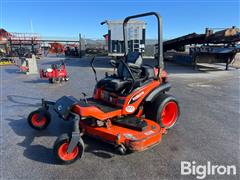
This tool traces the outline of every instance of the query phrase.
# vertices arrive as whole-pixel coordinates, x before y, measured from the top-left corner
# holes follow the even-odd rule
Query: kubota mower
[[[171,86],[168,81],[167,74],[164,70],[163,64],[162,43],[162,24],[161,17],[154,11],[153,12],[126,17],[123,24],[123,31],[125,46],[125,58],[120,60],[116,74],[110,75],[106,73],[106,77],[97,82],[92,98],[77,99],[71,96],[63,96],[55,102],[42,100],[42,108],[32,112],[28,118],[28,122],[32,128],[39,130],[45,129],[49,124],[51,120],[49,109],[53,109],[63,120],[74,122],[73,130],[69,135],[65,134],[59,137],[54,144],[54,155],[59,162],[63,164],[70,164],[82,157],[84,150],[84,144],[81,136],[88,135],[109,143],[113,145],[120,154],[125,154],[129,152],[140,151],[146,150],[160,142],[163,134],[176,123],[180,113],[178,102],[173,96],[166,94]],[[128,52],[128,41],[126,35],[127,23],[130,19],[153,15],[158,19],[158,43],[159,47],[158,55],[158,59],[156,67],[148,65],[144,65],[140,52]],[[91,64],[97,81],[96,72],[93,65],[95,58],[92,58]]]
[[[68,74],[67,76],[67,71],[66,66],[64,62],[62,62],[62,63],[58,65],[56,64],[52,64],[51,67],[46,70],[42,69],[40,69],[40,78],[46,78],[48,79],[50,83],[58,83],[64,81],[68,81],[69,79]]]

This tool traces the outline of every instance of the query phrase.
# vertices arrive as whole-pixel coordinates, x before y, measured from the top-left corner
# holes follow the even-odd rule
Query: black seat
[[[145,77],[146,75],[146,79],[151,79],[155,77],[154,67],[153,67],[149,65],[143,65],[142,68],[142,72],[144,75]]]
[[[129,72],[122,62],[120,60],[120,62],[117,69],[117,75],[113,75],[105,78],[101,80],[97,83],[97,87],[100,88],[102,88],[108,91],[113,92],[119,93],[124,92],[122,91],[130,88],[132,84],[132,80],[131,76]],[[136,79],[140,78],[141,77],[142,69],[142,61],[143,63],[142,57],[141,57],[139,52],[131,52],[127,55],[127,59],[126,62],[129,67],[130,70],[135,78]]]
[[[109,77],[107,77],[101,80],[97,83],[97,88],[103,88],[105,90],[112,92],[121,93],[123,89],[124,89],[131,86],[131,82],[133,81],[129,80],[124,80],[116,76],[117,77],[111,76]]]
[[[143,61],[141,56],[139,52],[130,52],[129,54],[128,52],[126,63],[129,67],[134,77],[137,79],[141,77],[141,73],[142,65]],[[117,72],[119,77],[128,78],[128,77],[131,78],[131,76],[128,71],[126,67],[125,67],[123,63],[120,63],[118,67]]]

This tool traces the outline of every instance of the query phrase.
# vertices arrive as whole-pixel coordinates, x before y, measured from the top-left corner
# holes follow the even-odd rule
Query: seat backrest
[[[127,60],[126,63],[130,63],[138,66],[141,67],[143,62],[142,58],[139,52],[129,52],[127,56]]]
[[[119,78],[122,78],[127,77],[125,78],[131,77],[131,76],[127,69],[122,62],[121,60],[120,62],[117,69],[117,73]]]
[[[147,65],[143,65],[142,68],[144,76],[148,79],[156,77],[155,76],[154,67],[149,66]]]
[[[128,65],[131,71],[131,66],[138,67],[140,70],[143,62],[143,61],[141,56],[139,52],[129,52],[127,56],[127,58],[126,62]],[[132,76],[130,74],[122,62],[120,60],[120,63],[117,69],[118,76],[121,78],[127,78]]]

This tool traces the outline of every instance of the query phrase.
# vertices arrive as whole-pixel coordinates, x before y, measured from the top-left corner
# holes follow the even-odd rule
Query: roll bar
[[[124,43],[125,57],[128,53],[128,40],[126,35],[127,33],[127,29],[126,27],[129,20],[132,19],[148,16],[155,16],[157,18],[158,26],[158,66],[159,70],[158,73],[158,77],[159,77],[161,72],[164,67],[163,58],[163,46],[162,29],[162,18],[158,13],[154,12],[149,12],[147,13],[139,14],[131,16],[129,16],[124,19],[123,26],[123,31]]]

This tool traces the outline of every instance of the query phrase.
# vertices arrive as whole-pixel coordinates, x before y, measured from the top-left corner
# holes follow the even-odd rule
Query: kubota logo
[[[135,111],[135,107],[133,106],[127,106],[125,110],[130,113],[134,112]]]

